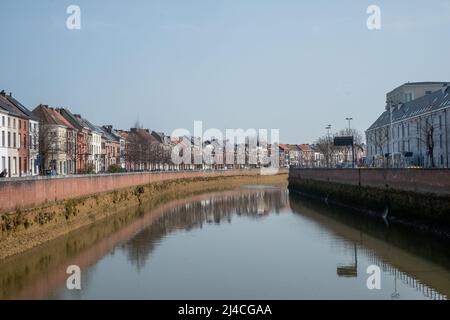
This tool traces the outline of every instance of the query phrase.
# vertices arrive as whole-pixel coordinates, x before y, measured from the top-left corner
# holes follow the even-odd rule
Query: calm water
[[[203,195],[166,204],[157,208],[121,213],[111,220],[99,223],[21,255],[0,263],[0,298],[77,299],[330,299],[444,299],[450,294],[450,256],[448,243],[397,227],[386,225],[381,219],[364,217],[316,203],[289,194],[287,190],[273,187],[249,186],[236,191]],[[82,290],[70,292],[66,287],[67,265],[80,265],[82,272]],[[367,266],[376,264],[382,269],[381,290],[367,290]]]

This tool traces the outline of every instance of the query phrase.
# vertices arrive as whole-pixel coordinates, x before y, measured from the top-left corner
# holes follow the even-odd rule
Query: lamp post
[[[352,132],[351,131],[351,121],[354,119],[351,117],[347,117],[346,120],[348,121],[349,125],[348,130],[348,134],[353,136]],[[355,163],[354,146],[354,141],[351,147],[352,149],[352,168],[355,168]],[[348,160],[348,157],[347,158]]]
[[[349,125],[349,134],[351,130],[351,121],[354,119],[351,117],[347,117],[346,120],[348,121]]]
[[[331,167],[330,150],[330,131],[332,127],[331,123],[324,128],[327,130],[327,165],[329,169]]]

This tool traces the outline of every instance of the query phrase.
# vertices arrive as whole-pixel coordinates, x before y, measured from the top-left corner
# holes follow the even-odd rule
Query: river
[[[403,227],[390,225],[380,218],[363,216],[319,203],[291,194],[284,188],[265,186],[243,186],[239,190],[201,195],[168,203],[147,211],[143,209],[120,213],[107,221],[100,222],[17,256],[0,261],[0,299],[447,299],[450,292],[450,253],[448,242]],[[81,270],[81,290],[69,290],[65,284],[69,276],[66,272],[69,265],[79,266]],[[376,266],[380,269],[379,289],[368,289],[368,266]]]

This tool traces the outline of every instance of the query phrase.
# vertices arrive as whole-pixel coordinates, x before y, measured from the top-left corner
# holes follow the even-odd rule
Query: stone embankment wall
[[[291,168],[289,174],[289,189],[294,192],[298,192],[321,198],[329,203],[336,203],[381,214],[388,209],[390,217],[396,218],[403,221],[450,227],[450,170],[433,169],[312,169]]]

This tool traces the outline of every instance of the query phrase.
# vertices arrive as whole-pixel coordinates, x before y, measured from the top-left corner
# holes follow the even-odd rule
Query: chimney
[[[3,89],[0,93],[1,96],[5,97],[6,95],[5,91]]]
[[[11,93],[10,91],[9,96],[12,97],[12,92]]]

